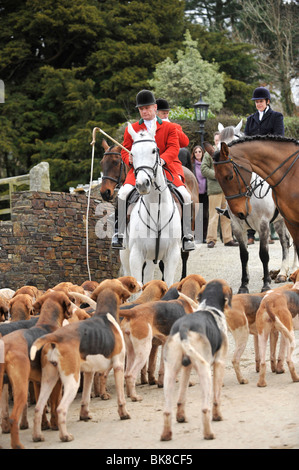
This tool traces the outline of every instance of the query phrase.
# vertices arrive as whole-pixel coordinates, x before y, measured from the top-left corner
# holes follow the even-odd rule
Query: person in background
[[[207,248],[214,248],[217,241],[217,235],[219,216],[220,220],[223,242],[225,246],[238,246],[237,242],[233,240],[231,222],[227,217],[221,217],[216,209],[217,206],[223,209],[226,209],[226,202],[224,194],[215,176],[213,161],[212,157],[206,152],[202,160],[201,169],[201,173],[207,180],[207,191],[209,203],[209,219],[207,235]],[[218,147],[220,132],[214,132],[214,139],[215,149]]]
[[[157,98],[159,99],[156,99],[157,108],[157,112],[156,113],[159,118],[163,120],[161,121],[166,121],[170,122],[169,119],[169,115],[170,109],[171,109],[167,100],[161,98]],[[180,149],[181,148],[186,147],[189,145],[189,139],[187,135],[183,132],[182,128],[179,124],[175,123],[172,123],[176,128],[178,136]]]
[[[253,91],[252,101],[255,101],[256,112],[249,116],[247,119],[244,132],[245,136],[268,135],[277,135],[284,136],[284,121],[282,113],[273,111],[270,105],[271,99],[270,93],[268,89],[264,87],[258,87]],[[249,229],[247,233],[249,245],[254,243],[255,230]],[[278,237],[275,233],[273,225],[271,223],[271,240],[278,239]]]
[[[203,243],[206,243],[207,232],[209,215],[209,203],[207,191],[207,182],[206,178],[202,174],[201,170],[202,160],[204,155],[204,151],[200,145],[196,145],[193,149],[191,154],[191,158],[192,168],[195,175],[198,183],[199,193],[199,203],[202,204],[203,228],[202,234],[203,236]]]

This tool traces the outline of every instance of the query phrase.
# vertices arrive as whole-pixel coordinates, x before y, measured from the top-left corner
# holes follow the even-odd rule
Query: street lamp
[[[209,104],[204,102],[202,99],[202,93],[200,93],[200,98],[198,102],[193,105],[195,110],[196,119],[199,123],[200,130],[198,131],[201,135],[201,145],[203,148],[204,136],[204,124],[207,119]]]

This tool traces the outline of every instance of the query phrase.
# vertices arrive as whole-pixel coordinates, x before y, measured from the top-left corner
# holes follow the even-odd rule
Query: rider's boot
[[[118,198],[117,197],[117,201],[115,209],[115,232],[113,236],[112,235],[111,247],[115,249],[121,250],[125,248],[124,245],[124,236],[126,228],[126,201],[122,199]]]
[[[182,227],[182,250],[186,252],[189,251],[193,251],[195,248],[195,244],[191,226],[192,224],[192,203],[184,203],[183,206]]]

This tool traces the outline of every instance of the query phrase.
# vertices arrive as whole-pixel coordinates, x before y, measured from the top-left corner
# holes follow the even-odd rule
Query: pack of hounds
[[[140,377],[142,383],[164,387],[164,422],[160,440],[167,441],[172,439],[172,415],[178,372],[180,377],[176,416],[178,422],[186,422],[185,403],[192,368],[198,374],[201,393],[203,439],[215,439],[211,421],[221,421],[221,396],[228,346],[228,331],[233,335],[235,346],[232,362],[239,384],[247,383],[239,366],[250,333],[254,335],[256,370],[259,374],[258,387],[266,387],[266,346],[270,337],[270,359],[272,372],[283,373],[285,359],[293,382],[299,381],[292,358],[295,345],[294,329],[298,329],[299,297],[299,269],[290,276],[290,283],[266,292],[255,294],[232,294],[232,289],[224,279],[206,280],[198,274],[189,275],[169,288],[162,280],[153,280],[141,287],[131,275],[97,282],[87,281],[80,285],[63,282],[44,292],[33,286],[24,286],[15,291],[7,288],[0,289],[0,385],[2,416],[2,433],[11,433],[11,448],[23,448],[18,430],[28,428],[27,411],[28,397],[36,402],[32,437],[34,442],[44,440],[43,431],[50,428],[59,431],[59,437],[64,443],[75,438],[67,430],[68,409],[80,390],[82,394],[80,420],[90,420],[89,406],[92,393],[104,399],[111,398],[106,389],[107,377],[113,368],[118,413],[121,420],[131,419],[126,407],[126,398],[135,401],[143,400],[136,390],[136,381]],[[158,377],[155,377],[156,362],[161,356]],[[279,332],[281,336],[279,352],[276,356],[276,348]],[[49,422],[46,410],[50,410]],[[156,354],[161,346],[161,355]]]

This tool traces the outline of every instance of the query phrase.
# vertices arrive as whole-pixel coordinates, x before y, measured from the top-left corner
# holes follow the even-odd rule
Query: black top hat
[[[159,97],[156,101],[157,105],[157,111],[169,111],[170,109],[169,102],[168,104],[167,100],[160,98]]]
[[[151,91],[147,90],[141,90],[136,96],[136,107],[145,106],[156,104],[156,101],[154,95]]]

